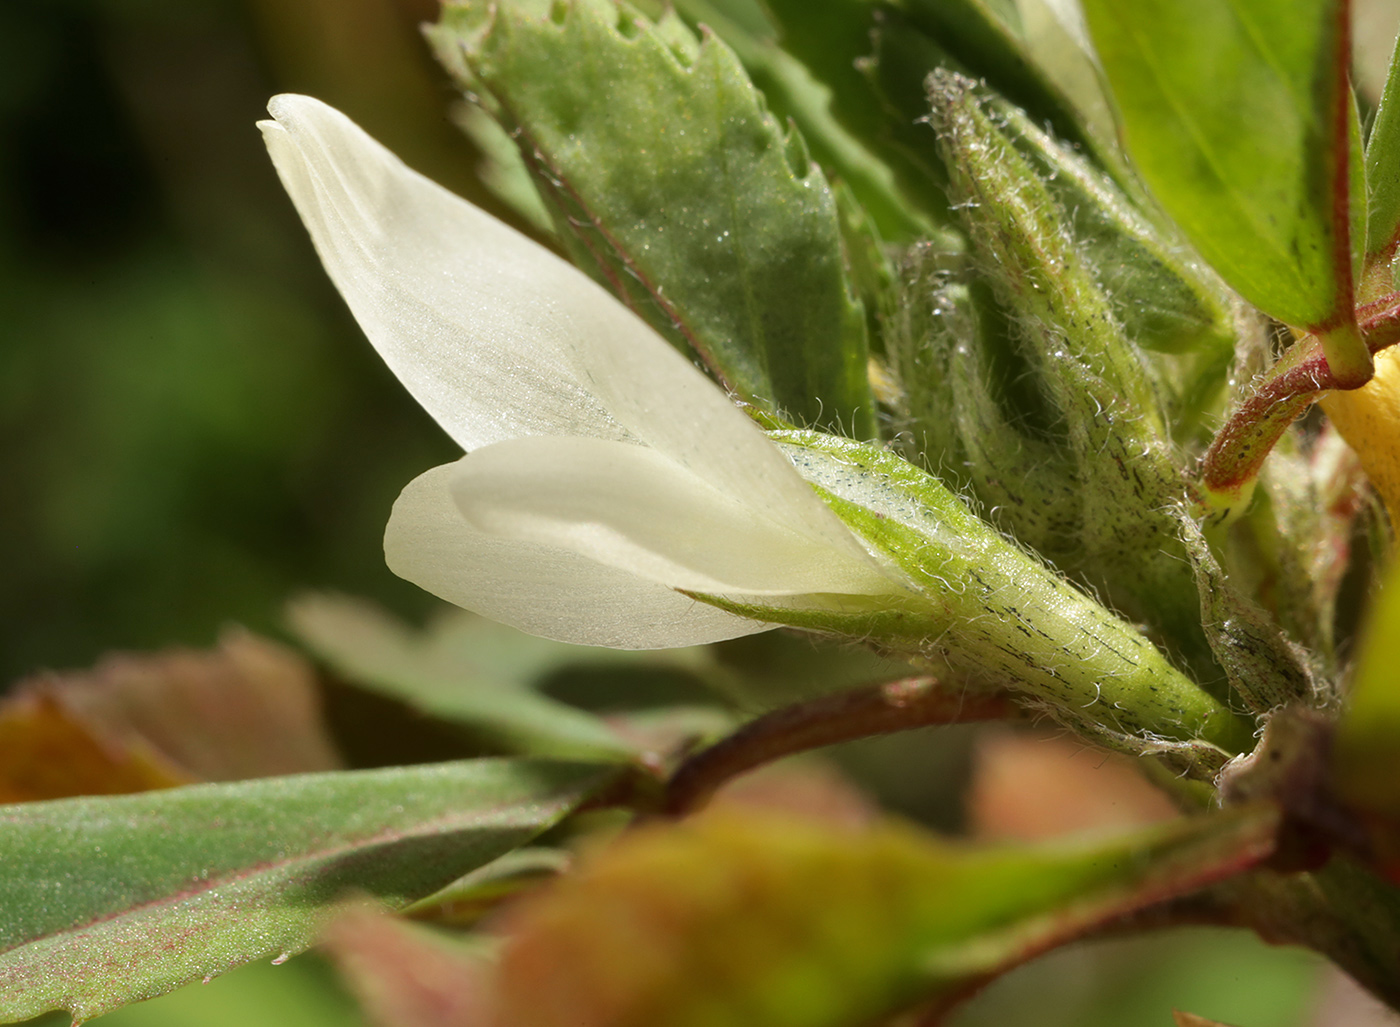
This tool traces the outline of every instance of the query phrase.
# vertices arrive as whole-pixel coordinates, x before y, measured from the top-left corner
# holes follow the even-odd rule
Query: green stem
[[[1374,364],[1371,352],[1353,316],[1338,325],[1317,332],[1333,380],[1340,389],[1354,389],[1365,385],[1374,376]]]

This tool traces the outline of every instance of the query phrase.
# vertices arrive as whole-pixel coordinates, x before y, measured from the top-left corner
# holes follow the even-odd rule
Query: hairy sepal
[[[887,450],[813,432],[783,431],[770,433],[837,515],[880,557],[904,573],[915,589],[898,607],[875,599],[853,608],[848,597],[834,597],[830,610],[806,603],[801,610],[738,605],[719,597],[699,597],[747,616],[861,640],[915,659],[949,661],[979,680],[1013,686],[1032,703],[1103,744],[1141,754],[1179,747],[1196,770],[1209,772],[1225,753],[1250,749],[1253,728],[1176,670],[1140,632],[1080,591],[972,513],[948,487]]]

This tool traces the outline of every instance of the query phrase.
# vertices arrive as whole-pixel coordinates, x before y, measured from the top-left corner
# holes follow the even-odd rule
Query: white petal
[[[453,496],[468,522],[489,535],[564,548],[667,586],[714,594],[765,596],[823,593],[888,594],[900,588],[868,561],[797,533],[719,491],[657,451],[636,444],[574,438],[526,438],[486,446],[461,459],[452,480]]]
[[[536,543],[504,540],[483,535],[467,523],[452,500],[450,487],[458,465],[438,466],[410,482],[397,501],[385,533],[385,553],[390,570],[445,600],[530,633],[571,643],[634,649],[666,648],[698,644],[764,631],[772,627],[704,605],[663,586],[572,553]]]
[[[277,121],[261,123],[272,158],[330,273],[370,340],[415,397],[466,450],[520,436],[558,435],[637,441],[654,448],[717,488],[814,540],[864,560],[864,550],[757,428],[724,394],[638,318],[573,266],[411,170],[336,110],[305,96],[278,96],[268,106]]]

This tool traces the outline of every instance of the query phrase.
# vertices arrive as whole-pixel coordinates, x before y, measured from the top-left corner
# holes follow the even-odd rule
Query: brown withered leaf
[[[732,780],[719,790],[711,801],[712,806],[747,808],[779,815],[798,816],[831,826],[855,831],[870,827],[880,816],[879,807],[832,764],[821,759],[805,756],[772,764]]]
[[[190,779],[146,745],[115,745],[99,736],[47,694],[27,694],[0,705],[0,804],[47,800],[78,795],[111,795],[158,789],[187,783]]]
[[[482,1027],[492,1021],[488,975],[492,965],[486,957],[425,928],[367,909],[356,910],[333,922],[323,937],[322,944],[369,1019],[379,1027]]]
[[[1232,1027],[1230,1025],[1179,1010],[1172,1010],[1176,1027]]]
[[[1172,819],[1178,813],[1168,798],[1139,774],[1130,758],[1091,749],[1070,739],[1032,733],[992,730],[984,732],[978,740],[967,803],[969,828],[977,837],[995,840],[1033,841],[1079,832],[1147,825]]]
[[[9,801],[137,791],[196,781],[225,781],[333,769],[342,765],[322,721],[315,675],[308,663],[290,650],[241,630],[227,630],[216,648],[205,651],[173,649],[153,654],[112,654],[87,671],[42,674],[21,683],[0,706],[0,791]]]

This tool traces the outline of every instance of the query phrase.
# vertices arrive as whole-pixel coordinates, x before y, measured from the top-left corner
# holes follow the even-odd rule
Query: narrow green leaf
[[[1120,111],[1128,150],[1158,200],[1214,268],[1247,300],[1289,325],[1326,331],[1352,323],[1350,97],[1346,83],[1347,4],[1340,0],[1148,0],[1127,4],[1112,0],[1084,0],[1088,24]]]
[[[400,911],[403,915],[440,924],[471,926],[501,901],[558,876],[572,865],[572,856],[564,850],[541,847],[525,847],[514,850],[491,862],[472,871],[441,889]]]
[[[483,186],[519,216],[521,220],[537,238],[548,239],[554,235],[554,225],[550,214],[514,141],[500,125],[480,108],[462,104],[461,110],[453,112],[456,125],[476,146],[482,155],[475,171]]]
[[[1195,253],[1139,211],[1113,180],[1076,150],[1043,131],[1023,111],[993,97],[986,108],[1002,134],[1028,160],[1065,213],[1070,230],[1086,257],[1127,336],[1144,349],[1176,354],[1201,349],[1216,365],[1223,350],[1227,363],[1233,355],[1234,327],[1230,315],[1228,290],[1203,267]]]
[[[418,634],[371,604],[342,597],[312,595],[291,604],[287,614],[294,633],[349,681],[406,703],[430,715],[482,729],[514,749],[528,755],[627,761],[638,753],[597,716],[531,691],[530,685],[547,672],[571,664],[601,659],[622,662],[627,654],[575,646],[527,635],[455,610]]]
[[[944,66],[986,81],[988,86],[1024,110],[1036,123],[1049,124],[1059,137],[1083,145],[1108,167],[1118,164],[1112,141],[1098,138],[1089,126],[1087,117],[1033,59],[1026,45],[1005,21],[997,16],[984,0],[903,0],[899,4],[913,23],[957,60]]]
[[[1392,256],[1400,239],[1400,37],[1397,37],[1396,49],[1392,57],[1384,91],[1370,133],[1366,148],[1367,179],[1369,184],[1368,257]]]
[[[747,400],[806,424],[834,426],[859,438],[874,434],[874,408],[867,380],[865,321],[845,279],[838,218],[831,191],[796,130],[784,131],[765,106],[733,52],[714,35],[697,41],[674,16],[654,26],[626,5],[603,0],[485,2],[461,0],[448,5],[433,37],[446,63],[516,138],[554,212],[561,239],[577,263],[601,279],[677,346],[698,354],[721,381]]]
[[[1026,848],[962,848],[902,826],[883,824],[856,834],[798,820],[717,811],[680,823],[634,831],[517,914],[495,984],[502,1022],[547,1027],[593,1021],[619,1027],[704,1027],[739,1023],[781,1027],[836,1027],[879,1022],[918,1005],[929,1022],[983,981],[1106,920],[1245,870],[1272,850],[1277,815],[1264,807],[1244,807],[1107,840]]]
[[[613,778],[614,772],[594,765],[528,760],[484,760],[377,771],[307,775],[226,785],[204,785],[118,798],[78,799],[0,807],[0,910],[0,1016],[10,1022],[65,1008],[81,1021],[256,959],[295,952],[309,945],[343,900],[365,894],[395,908],[410,904],[524,843],[558,821]]]

